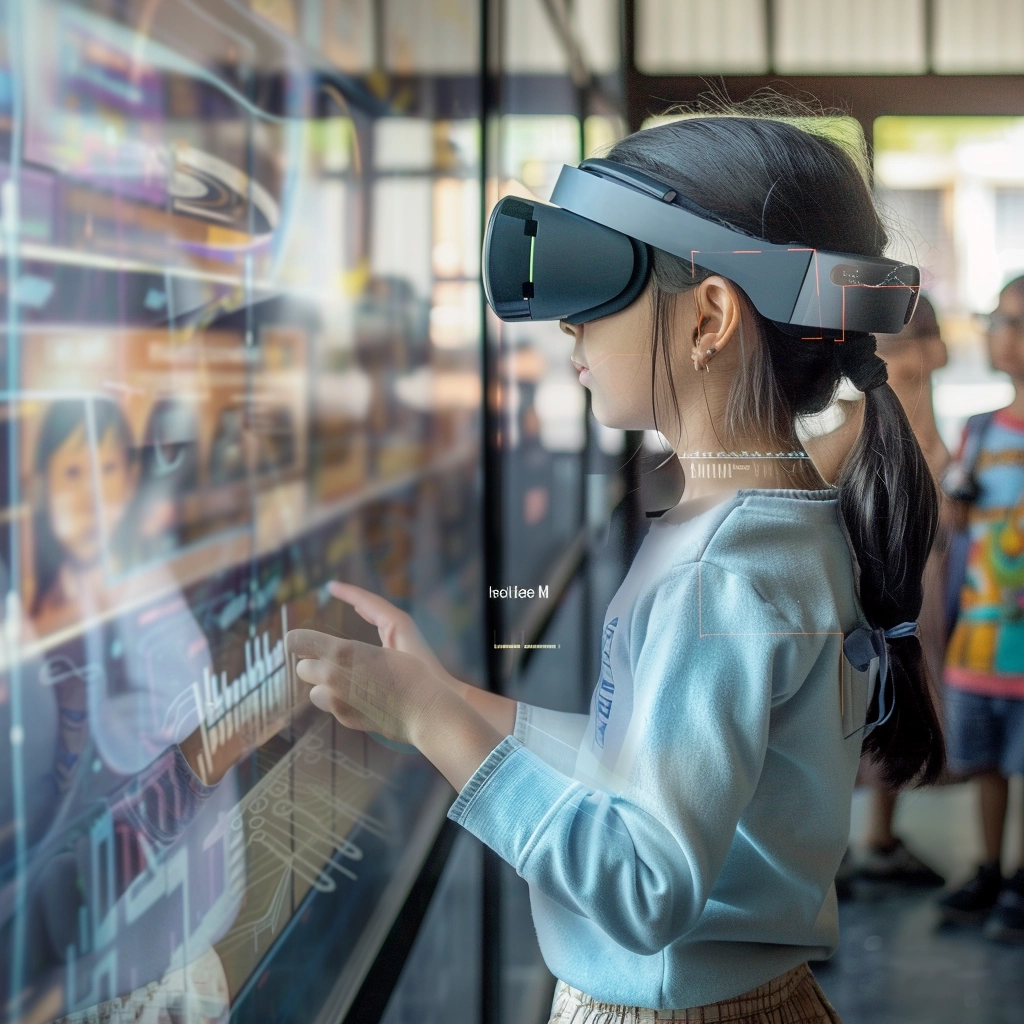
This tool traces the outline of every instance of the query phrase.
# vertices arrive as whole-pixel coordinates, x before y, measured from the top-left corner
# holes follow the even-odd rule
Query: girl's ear
[[[738,288],[726,278],[714,275],[700,282],[694,290],[695,314],[695,326],[693,332],[693,357],[695,368],[706,369],[709,361],[722,351],[738,333],[742,308]]]

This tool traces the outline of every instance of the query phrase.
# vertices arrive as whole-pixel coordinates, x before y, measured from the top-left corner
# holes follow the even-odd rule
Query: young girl
[[[611,427],[661,430],[676,447],[687,479],[683,501],[653,524],[606,615],[599,678],[589,716],[558,713],[517,703],[458,683],[438,664],[408,617],[365,590],[337,583],[333,592],[379,628],[383,649],[301,630],[289,635],[299,676],[312,685],[311,700],[350,727],[376,730],[420,748],[460,793],[448,815],[490,845],[528,881],[537,933],[547,964],[559,979],[552,1020],[568,1022],[601,1010],[603,1020],[836,1021],[806,964],[836,950],[838,931],[833,879],[848,839],[851,793],[863,741],[893,785],[932,779],[942,767],[943,750],[914,625],[920,607],[922,571],[934,531],[936,499],[929,471],[868,334],[801,340],[761,316],[734,282],[654,248],[651,279],[635,302],[615,314],[563,329],[574,341],[572,356],[599,420]],[[734,229],[775,243],[880,256],[887,240],[856,160],[834,142],[779,119],[711,116],[690,118],[634,134],[616,145],[608,158],[645,173]],[[826,409],[844,375],[866,394],[863,427],[834,488],[799,451],[795,419]],[[844,637],[870,637],[882,654],[873,686],[864,655],[844,662]],[[715,462],[693,452],[786,453],[784,457]]]

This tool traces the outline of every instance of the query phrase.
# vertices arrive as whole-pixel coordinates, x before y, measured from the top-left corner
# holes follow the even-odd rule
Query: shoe
[[[961,888],[941,898],[938,904],[943,923],[954,924],[979,924],[986,919],[996,904],[1003,886],[1003,880],[998,864],[986,864],[979,867],[977,874]]]
[[[901,840],[897,839],[894,846],[885,851],[869,849],[861,861],[860,870],[861,877],[868,880],[882,882],[893,882],[916,887],[942,887],[946,880],[937,872],[923,862],[905,846]]]
[[[987,939],[1018,944],[1024,943],[1024,868],[1021,868],[1004,884],[994,908],[985,923],[983,933]]]

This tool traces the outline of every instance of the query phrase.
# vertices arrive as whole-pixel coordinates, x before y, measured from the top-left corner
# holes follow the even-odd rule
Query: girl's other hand
[[[333,596],[351,605],[362,618],[376,627],[385,649],[401,652],[415,657],[431,675],[442,682],[453,693],[470,706],[503,736],[513,733],[516,714],[516,702],[507,698],[461,681],[451,675],[439,661],[413,620],[408,614],[381,597],[355,585],[334,581],[326,585]]]
[[[328,591],[336,598],[351,605],[364,620],[377,627],[383,647],[412,655],[424,663],[431,672],[452,688],[459,689],[462,685],[450,675],[436,656],[411,616],[382,597],[355,585],[338,581],[332,581],[327,584]]]
[[[396,742],[416,744],[417,729],[429,718],[440,696],[451,698],[450,689],[417,657],[393,648],[381,648],[355,640],[338,638],[314,630],[296,629],[287,633],[286,650],[299,659],[295,670],[298,677],[311,686],[310,699],[315,706],[331,713],[346,727],[362,731],[375,731]]]

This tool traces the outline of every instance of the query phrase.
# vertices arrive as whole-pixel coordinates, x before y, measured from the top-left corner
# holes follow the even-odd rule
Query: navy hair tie
[[[904,622],[890,629],[859,627],[846,635],[843,645],[844,654],[857,671],[868,671],[872,659],[879,658],[878,707],[877,718],[844,738],[849,738],[865,729],[865,737],[876,728],[884,724],[890,718],[895,706],[895,693],[886,711],[886,694],[889,671],[889,656],[887,640],[912,636],[918,632],[918,622]]]

